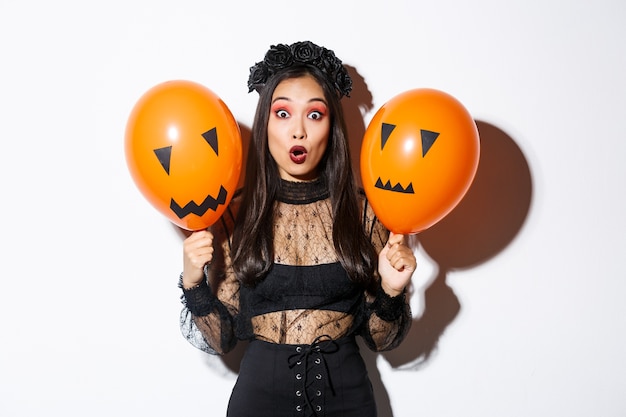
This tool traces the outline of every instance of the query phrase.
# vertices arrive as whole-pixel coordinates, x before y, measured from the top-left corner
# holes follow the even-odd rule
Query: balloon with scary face
[[[477,127],[471,115],[457,99],[441,91],[423,88],[406,91],[393,98],[379,109],[367,127],[362,145],[360,165],[363,187],[373,209],[380,221],[394,233],[415,234],[428,228],[446,216],[461,200],[471,185],[478,166],[480,145]]]
[[[242,145],[239,127],[227,106],[218,96],[206,87],[190,81],[179,80],[165,82],[155,86],[146,92],[134,106],[127,122],[125,138],[125,151],[127,164],[132,177],[144,197],[160,212],[176,225],[187,230],[199,230],[209,227],[220,217],[232,198],[238,184],[242,163]]]

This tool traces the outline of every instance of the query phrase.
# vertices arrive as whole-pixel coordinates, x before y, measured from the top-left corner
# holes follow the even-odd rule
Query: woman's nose
[[[303,123],[298,121],[299,122],[294,122],[292,135],[294,140],[295,139],[304,139],[306,136],[306,130]]]

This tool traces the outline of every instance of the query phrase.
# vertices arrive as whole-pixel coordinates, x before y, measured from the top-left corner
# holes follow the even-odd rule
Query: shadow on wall
[[[380,417],[389,417],[393,415],[388,395],[376,364],[379,355],[384,357],[392,367],[415,371],[426,365],[437,349],[438,343],[446,328],[460,312],[461,305],[453,290],[447,284],[446,279],[449,271],[466,269],[482,264],[500,253],[518,234],[527,217],[532,199],[532,179],[527,160],[513,139],[500,129],[486,122],[476,121],[480,136],[481,144],[479,167],[472,185],[458,206],[442,220],[417,236],[420,245],[438,266],[438,273],[424,293],[424,309],[421,316],[414,318],[410,331],[403,343],[392,351],[378,354],[362,349],[376,394]],[[350,99],[344,101],[344,111],[351,141],[352,159],[355,173],[360,182],[360,162],[361,142],[367,127],[362,116],[373,109],[373,100],[365,81],[352,66],[347,68],[353,80],[353,93]]]
[[[532,199],[532,179],[527,161],[513,139],[500,129],[486,122],[476,121],[481,140],[480,162],[474,182],[461,202],[449,215],[427,230],[418,235],[419,243],[439,267],[438,274],[430,286],[425,290],[423,314],[415,319],[405,341],[396,349],[382,354],[392,367],[408,370],[416,370],[427,364],[432,355],[436,352],[439,340],[447,327],[459,313],[461,305],[453,290],[446,282],[448,271],[468,269],[486,262],[506,248],[519,232],[528,215]],[[394,414],[389,410],[381,410],[380,417],[390,417]],[[377,389],[385,399],[387,395],[382,383]]]
[[[464,198],[452,212],[435,225],[419,234],[418,239],[423,248],[439,267],[438,275],[425,293],[425,307],[423,315],[415,320],[406,341],[397,349],[384,355],[393,367],[416,368],[425,363],[436,349],[438,340],[460,310],[460,304],[453,291],[446,283],[446,277],[449,271],[467,269],[482,264],[500,253],[518,234],[528,214],[532,198],[532,181],[527,161],[513,140],[501,130],[490,124],[477,121],[481,141],[480,160],[475,179]]]

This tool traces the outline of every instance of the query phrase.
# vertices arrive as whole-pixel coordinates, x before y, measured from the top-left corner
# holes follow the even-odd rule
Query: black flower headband
[[[265,55],[264,60],[251,67],[248,82],[249,93],[255,90],[259,92],[270,77],[284,69],[298,64],[315,66],[325,75],[330,85],[336,89],[340,97],[349,95],[352,88],[352,81],[340,59],[336,57],[333,51],[317,45],[309,41],[303,41],[288,45],[282,44],[272,45]]]

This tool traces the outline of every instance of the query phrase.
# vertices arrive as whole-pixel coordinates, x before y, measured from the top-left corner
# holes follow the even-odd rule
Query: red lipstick
[[[305,162],[307,155],[307,149],[302,146],[294,146],[289,150],[291,161],[297,164],[301,164]]]

